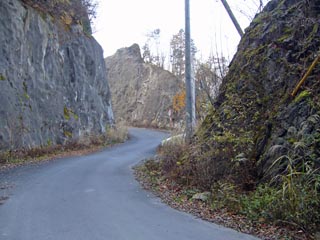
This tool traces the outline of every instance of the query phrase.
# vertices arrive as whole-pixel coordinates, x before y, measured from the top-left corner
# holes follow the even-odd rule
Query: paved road
[[[0,208],[0,239],[7,240],[192,240],[215,240],[256,239],[250,236],[203,221],[192,216],[175,210],[161,203],[159,199],[144,191],[134,179],[131,168],[135,164],[154,153],[156,147],[167,134],[159,132],[140,129],[130,129],[132,137],[127,143],[87,156],[67,158],[53,161],[35,166],[33,165],[23,167],[4,173],[0,173],[0,179],[2,184],[6,183],[14,187],[1,191],[7,191],[10,197]]]

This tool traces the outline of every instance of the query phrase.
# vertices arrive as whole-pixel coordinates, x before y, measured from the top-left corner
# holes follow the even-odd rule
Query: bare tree
[[[214,100],[218,93],[221,83],[227,72],[227,60],[223,57],[219,58],[219,57],[210,56],[205,62],[198,61],[195,74],[197,93],[197,114],[200,118],[204,117],[208,109],[208,107],[213,106]]]
[[[146,42],[142,47],[142,57],[144,61],[144,62],[148,63],[152,63],[152,58],[150,48],[148,42]]]
[[[240,12],[243,15],[250,21],[252,21],[255,15],[263,10],[264,6],[271,0],[244,0],[240,1],[237,1],[237,3],[230,7],[236,11]]]
[[[154,64],[155,65],[164,68],[165,56],[160,50],[160,33],[161,33],[160,29],[154,29],[146,34],[147,39],[146,42],[142,48],[143,51],[142,55],[145,62]]]

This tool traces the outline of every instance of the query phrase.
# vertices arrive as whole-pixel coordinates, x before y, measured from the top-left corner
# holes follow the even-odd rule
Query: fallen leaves
[[[181,211],[187,212],[195,216],[213,223],[237,230],[237,231],[254,235],[264,240],[299,240],[314,239],[302,231],[286,226],[266,223],[265,219],[258,219],[258,221],[252,221],[244,216],[232,212],[227,209],[223,208],[213,210],[210,205],[210,203],[200,200],[192,200],[192,194],[196,192],[196,190],[188,188],[168,179],[161,175],[161,172],[154,169],[151,174],[143,164],[135,168],[135,174],[136,178],[145,189],[149,190],[162,199],[162,201],[172,207]]]

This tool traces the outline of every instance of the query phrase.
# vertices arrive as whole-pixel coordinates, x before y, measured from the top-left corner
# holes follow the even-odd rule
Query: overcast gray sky
[[[161,30],[161,47],[163,52],[169,52],[169,45],[172,35],[177,33],[179,29],[184,28],[184,0],[98,0],[99,4],[97,19],[95,21],[95,31],[94,36],[104,49],[104,55],[107,56],[114,54],[117,49],[130,46],[134,43],[138,43],[141,47],[146,41],[146,34],[151,31],[158,28]],[[222,51],[225,57],[231,59],[236,50],[240,38],[237,32],[227,14],[220,0],[190,0],[191,12],[191,35],[199,51],[198,57],[202,56],[205,58],[210,55],[210,52]],[[242,28],[246,28],[250,22],[248,15],[252,17],[257,10],[259,1],[257,0],[228,0],[229,3],[239,21]]]

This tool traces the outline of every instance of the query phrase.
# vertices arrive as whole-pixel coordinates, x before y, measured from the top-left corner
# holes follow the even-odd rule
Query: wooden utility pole
[[[189,142],[194,132],[195,127],[196,123],[195,110],[195,86],[194,79],[192,76],[192,66],[191,49],[191,45],[190,22],[190,7],[189,0],[185,0],[185,73],[186,95],[186,138]]]
[[[228,3],[227,4],[227,0],[221,0],[221,1],[225,8],[228,14],[237,30],[240,36],[241,37],[242,37],[244,33],[243,32],[243,31],[234,15]]]

